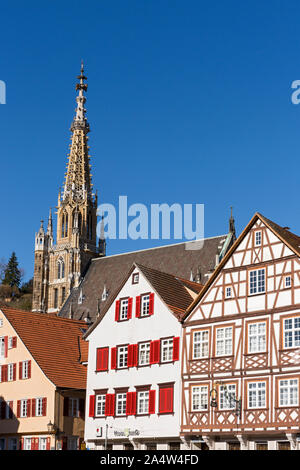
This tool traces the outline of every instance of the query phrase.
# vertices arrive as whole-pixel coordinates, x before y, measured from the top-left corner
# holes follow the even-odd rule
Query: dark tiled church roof
[[[231,232],[230,234],[204,239],[202,249],[191,249],[197,246],[197,241],[176,244],[121,254],[109,256],[92,260],[84,278],[78,288],[74,288],[60,311],[59,316],[73,318],[79,320],[90,318],[93,323],[98,313],[104,311],[106,306],[110,301],[134,263],[139,263],[150,268],[174,275],[179,278],[195,280],[204,285],[216,266],[216,261],[219,256],[226,241],[226,248],[229,249],[233,241]],[[108,293],[106,300],[101,300],[105,288]]]

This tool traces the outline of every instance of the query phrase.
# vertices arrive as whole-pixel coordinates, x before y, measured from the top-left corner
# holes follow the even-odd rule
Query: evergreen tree
[[[19,287],[21,280],[21,272],[18,266],[18,263],[17,258],[15,252],[13,252],[7,264],[4,274],[4,278],[2,283],[11,287]]]

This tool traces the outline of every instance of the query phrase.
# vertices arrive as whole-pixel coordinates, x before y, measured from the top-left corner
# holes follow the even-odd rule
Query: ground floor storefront
[[[133,450],[189,450],[184,440],[178,437],[161,438],[159,439],[151,437],[143,439],[137,439],[131,438],[110,440],[100,439],[86,442],[86,447],[92,450]]]

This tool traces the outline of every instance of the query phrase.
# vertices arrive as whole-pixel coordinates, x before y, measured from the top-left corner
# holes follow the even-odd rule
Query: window
[[[161,362],[171,362],[173,359],[173,338],[167,338],[169,339],[165,339],[161,340]]]
[[[61,298],[62,304],[64,302],[65,298],[65,287],[62,287],[62,300]]]
[[[8,340],[8,349],[12,349],[13,347],[13,337],[9,337]]]
[[[0,339],[0,358],[4,358],[5,356],[5,339],[6,338],[2,337]]]
[[[220,356],[231,355],[232,353],[232,327],[226,327],[222,328],[217,328],[216,331],[216,356]]]
[[[266,404],[266,382],[250,382],[252,383],[248,383],[248,408],[265,408]]]
[[[162,386],[159,387],[159,412],[160,414],[167,413],[173,413],[173,402],[174,388],[173,383],[172,385],[168,385]]]
[[[7,401],[6,402],[5,419],[12,419],[13,417],[13,401],[11,400],[9,400]]]
[[[128,299],[124,299],[120,301],[120,313],[119,320],[127,320],[128,314]]]
[[[227,298],[231,298],[232,296],[232,288],[230,287],[226,287],[225,293],[225,297]]]
[[[21,377],[22,379],[26,379],[29,378],[29,361],[27,360],[28,361],[23,361],[21,364]]]
[[[21,402],[20,413],[20,417],[27,417],[27,399],[22,399]]]
[[[255,234],[255,246],[261,246],[262,239],[262,235],[261,231],[256,231]]]
[[[292,348],[299,347],[300,345],[300,317],[295,317],[293,318],[289,318],[284,320],[284,347],[287,348]]]
[[[3,318],[0,318],[0,327],[3,327]]]
[[[79,399],[77,398],[69,398],[69,405],[68,416],[73,417],[78,417],[79,415]]]
[[[207,411],[208,407],[208,386],[195,386],[193,387],[192,388],[192,395],[191,399],[192,403],[192,411]]]
[[[122,346],[118,347],[118,368],[127,368],[128,352],[128,346],[126,345],[127,346]]]
[[[6,448],[6,442],[5,438],[0,438],[0,451],[3,450],[7,449]]]
[[[194,332],[193,337],[193,359],[198,359],[208,357],[209,351],[209,331],[207,330],[202,330],[204,331],[200,331]]]
[[[63,279],[65,276],[65,264],[63,260],[61,259],[59,259],[57,265],[57,279]]]
[[[119,416],[125,416],[126,414],[126,405],[127,393],[117,393],[116,396],[116,415]]]
[[[18,450],[17,443],[17,438],[8,438],[8,450]]]
[[[285,279],[285,288],[290,288],[291,286],[291,276],[286,276]]]
[[[132,284],[138,284],[139,282],[139,273],[134,273],[132,276]]]
[[[96,416],[99,417],[105,416],[105,409],[106,395],[104,394],[99,394],[101,395],[96,395]]]
[[[70,450],[77,450],[78,448],[78,439],[79,438],[71,436],[73,437],[68,437],[67,444],[67,449]]]
[[[234,384],[227,384],[226,387],[221,385],[219,389],[219,409],[221,410],[225,410],[234,409],[236,406],[235,401],[234,401],[236,397],[236,385]]]
[[[279,380],[279,406],[298,406],[298,379],[286,379],[284,380]]]
[[[109,352],[109,348],[108,347],[104,347],[102,348],[97,348],[96,357],[96,371],[107,371],[108,369]]]
[[[250,271],[249,287],[249,291],[250,295],[260,293],[264,293],[265,291],[265,268],[264,268],[256,270]]]
[[[148,316],[150,311],[150,294],[146,294],[141,296],[141,308],[140,315],[141,317]]]
[[[43,398],[38,398],[36,399],[35,410],[35,416],[43,416]]]
[[[14,379],[14,364],[10,363],[12,364],[8,364],[8,368],[7,379],[9,381],[13,381]]]
[[[251,353],[265,352],[266,350],[266,323],[264,322],[259,322],[257,323],[252,323],[248,325],[248,352]]]
[[[56,287],[54,290],[54,308],[58,308],[58,290]]]
[[[138,365],[140,366],[145,365],[149,365],[150,363],[150,342],[145,342],[147,343],[140,343],[139,346],[139,356]]]
[[[149,410],[149,391],[142,391],[138,392],[138,398],[137,413],[140,414],[148,414]]]
[[[39,450],[47,450],[47,438],[43,437],[42,436],[39,440]]]
[[[26,437],[25,439],[24,437],[24,450],[31,450],[31,439],[30,437]]]

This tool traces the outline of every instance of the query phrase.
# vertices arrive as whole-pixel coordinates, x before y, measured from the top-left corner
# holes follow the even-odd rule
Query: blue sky
[[[98,190],[100,202],[117,203],[119,195],[128,195],[128,203],[205,203],[205,235],[209,237],[227,232],[230,205],[234,208],[237,230],[241,231],[256,210],[300,235],[299,200],[299,165],[300,105],[296,106],[291,103],[291,82],[300,78],[300,31],[299,24],[300,4],[296,1],[229,1],[173,0],[57,1],[29,2],[15,1],[1,6],[1,30],[0,80],[7,82],[7,105],[0,105],[1,151],[1,206],[0,257],[8,258],[14,249],[27,279],[33,274],[34,233],[39,227],[41,218],[47,219],[49,207],[55,207],[59,187],[63,184],[70,134],[69,129],[75,110],[75,84],[82,58],[85,63],[89,86],[86,105],[91,128],[90,139],[94,188]],[[158,245],[159,241],[119,241],[108,242],[109,254]]]

